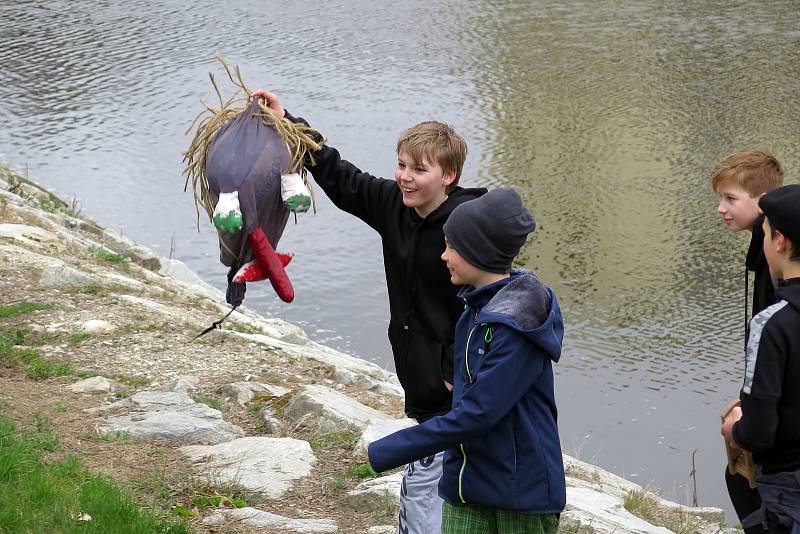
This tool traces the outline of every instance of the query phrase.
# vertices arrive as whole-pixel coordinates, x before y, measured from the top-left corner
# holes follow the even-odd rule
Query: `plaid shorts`
[[[444,502],[442,512],[442,534],[557,534],[559,520],[556,514],[528,514],[506,510],[471,505],[457,506]]]

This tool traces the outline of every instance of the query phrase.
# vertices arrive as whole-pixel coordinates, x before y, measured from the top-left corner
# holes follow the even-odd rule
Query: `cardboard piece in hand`
[[[750,452],[743,449],[734,442],[723,437],[725,444],[728,462],[728,472],[733,475],[739,474],[746,478],[751,489],[755,489],[756,465]],[[723,425],[729,416],[734,407],[740,406],[740,400],[737,399],[727,404],[723,410],[721,416]]]

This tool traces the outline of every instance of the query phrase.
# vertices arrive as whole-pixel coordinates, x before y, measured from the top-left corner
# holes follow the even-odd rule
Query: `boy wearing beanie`
[[[800,390],[797,386],[800,381],[800,185],[789,185],[768,193],[760,199],[759,206],[765,217],[763,224],[764,237],[763,250],[772,276],[781,281],[776,291],[777,302],[757,314],[751,321],[746,349],[744,383],[740,393],[741,407],[734,408],[724,423],[721,430],[726,439],[751,452],[759,470],[756,477],[756,486],[761,498],[761,508],[742,520],[743,527],[748,528],[761,525],[771,533],[787,533],[800,531]]]
[[[554,392],[552,363],[559,360],[564,327],[556,296],[530,271],[512,269],[512,262],[536,224],[514,189],[498,188],[456,207],[443,227],[447,246],[441,258],[446,262],[453,284],[464,286],[459,294],[466,306],[456,326],[453,410],[372,443],[369,447],[369,461],[377,472],[446,450],[438,494],[443,498],[442,533],[556,533],[559,515],[565,504],[565,484]]]

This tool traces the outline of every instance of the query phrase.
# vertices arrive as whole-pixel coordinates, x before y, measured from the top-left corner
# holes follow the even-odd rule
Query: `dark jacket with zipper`
[[[530,271],[515,270],[510,277],[477,289],[463,290],[466,307],[458,323],[456,333],[453,411],[376,441],[369,446],[369,460],[375,471],[382,471],[446,450],[439,492],[443,499],[454,505],[468,504],[531,513],[560,513],[565,505],[565,482],[554,392],[552,362],[559,361],[563,336],[563,322],[555,295]]]
[[[732,428],[733,440],[743,448],[752,452],[754,461],[760,466],[765,474],[800,470],[800,373],[800,277],[781,282],[776,293],[778,302],[768,307],[755,316],[750,324],[750,337],[747,344],[744,383],[740,394],[743,416]]]
[[[385,272],[390,308],[388,334],[392,349],[396,372],[405,392],[405,411],[408,416],[421,421],[449,411],[453,397],[444,384],[445,379],[452,384],[453,342],[456,323],[463,309],[463,304],[457,297],[458,287],[451,284],[449,272],[441,258],[445,246],[442,226],[454,208],[463,202],[477,198],[486,192],[485,188],[455,188],[442,205],[423,219],[415,210],[404,205],[401,191],[395,181],[374,177],[341,158],[336,148],[325,145],[314,153],[315,165],[306,165],[316,182],[337,207],[363,220],[381,236]],[[286,117],[293,122],[308,123],[287,113]]]

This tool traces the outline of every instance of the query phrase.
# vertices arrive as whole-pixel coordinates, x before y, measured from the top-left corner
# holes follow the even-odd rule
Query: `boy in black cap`
[[[752,318],[746,350],[744,383],[740,394],[741,408],[734,408],[722,427],[722,435],[753,454],[753,459],[760,468],[755,482],[762,501],[762,507],[741,522],[746,529],[760,523],[772,533],[800,532],[800,386],[800,269],[800,185],[789,185],[772,191],[761,198],[758,205],[764,214],[764,251],[772,276],[782,280],[776,291],[778,301]]]
[[[530,270],[512,270],[512,262],[536,224],[515,190],[501,187],[456,207],[444,225],[446,248],[442,255],[455,285],[464,285],[459,294],[466,306],[456,326],[453,411],[371,443],[368,456],[375,471],[381,471],[445,450],[443,474],[439,482],[439,494],[445,501],[442,511],[442,534],[506,534],[523,532],[554,534],[558,526],[558,515],[565,506],[565,483],[554,393],[552,363],[559,361],[563,336],[563,323],[556,297]]]

